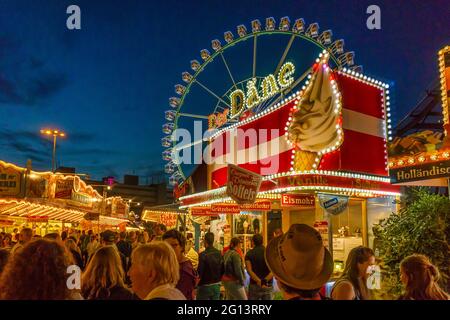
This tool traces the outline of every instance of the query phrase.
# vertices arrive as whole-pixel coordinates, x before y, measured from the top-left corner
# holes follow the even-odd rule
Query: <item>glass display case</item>
[[[253,235],[258,234],[262,234],[263,230],[263,216],[261,212],[241,212],[241,214],[233,215],[233,231],[234,237],[238,237],[241,241],[241,244],[244,255],[251,249],[251,242]]]

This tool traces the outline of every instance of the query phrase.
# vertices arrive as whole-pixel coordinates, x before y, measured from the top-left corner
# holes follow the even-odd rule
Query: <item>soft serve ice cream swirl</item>
[[[319,152],[325,149],[333,147],[339,140],[339,136],[336,127],[338,115],[334,112],[336,100],[333,94],[329,71],[325,67],[325,65],[321,63],[311,79],[311,83],[306,90],[301,103],[297,112],[293,113],[293,118],[288,131],[290,141],[294,142],[302,150],[313,152]]]

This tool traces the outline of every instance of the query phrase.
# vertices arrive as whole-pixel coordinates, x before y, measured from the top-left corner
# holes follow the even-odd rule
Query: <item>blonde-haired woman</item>
[[[179,279],[179,264],[175,252],[169,244],[159,241],[155,241],[149,244],[145,244],[138,247],[132,252],[132,263],[129,274],[132,284],[132,288],[135,294],[140,298],[146,300],[185,300],[184,295],[175,287]]]
[[[133,300],[135,297],[132,292],[125,287],[124,280],[124,272],[122,267],[121,260],[116,248],[113,246],[104,246],[96,251],[86,268],[86,269],[82,276],[82,293],[85,299],[92,300]]]
[[[440,277],[438,269],[434,266],[426,256],[418,254],[414,254],[407,257],[400,263],[401,280],[405,287],[405,294],[399,298],[402,300],[450,300],[450,295],[445,292],[437,283]]]

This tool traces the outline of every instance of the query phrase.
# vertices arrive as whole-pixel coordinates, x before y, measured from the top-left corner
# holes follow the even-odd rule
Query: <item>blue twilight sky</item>
[[[211,50],[211,40],[218,38],[223,42],[223,31],[231,30],[236,36],[236,26],[243,23],[250,29],[250,21],[257,19],[264,23],[266,17],[273,16],[277,21],[284,16],[290,16],[292,22],[297,18],[304,18],[307,23],[318,22],[321,30],[332,29],[335,39],[344,38],[346,50],[355,51],[357,64],[363,65],[365,73],[387,81],[393,85],[396,118],[400,119],[420,99],[428,85],[438,76],[437,51],[450,41],[450,7],[447,0],[401,0],[381,1],[377,0],[265,1],[217,1],[71,0],[0,0],[0,159],[24,166],[27,159],[32,159],[35,170],[48,170],[51,165],[51,142],[39,135],[39,128],[56,126],[67,131],[68,137],[58,143],[57,160],[60,165],[76,167],[78,172],[88,173],[95,178],[111,175],[121,179],[124,174],[137,174],[145,184],[147,177],[163,169],[164,162],[161,158],[161,126],[165,121],[163,112],[169,109],[168,98],[175,95],[174,84],[181,83],[181,72],[190,70],[189,61],[197,58],[200,62],[199,51],[204,48]],[[271,63],[276,65],[284,47],[280,45],[284,40],[262,44],[259,69],[262,75],[271,71]],[[210,73],[201,80],[222,94],[230,87],[228,75],[218,66],[211,66]],[[185,112],[210,114],[215,105],[193,89],[191,100],[187,100]],[[381,30],[371,31],[366,28],[366,7],[375,3],[381,7]],[[66,7],[76,3],[81,9],[81,30],[67,30],[66,25]],[[238,72],[249,65],[239,53],[248,43],[230,53],[227,59],[237,78],[247,76]],[[317,52],[305,45],[305,52],[289,58],[304,61],[306,67]],[[296,50],[302,51],[300,42]]]

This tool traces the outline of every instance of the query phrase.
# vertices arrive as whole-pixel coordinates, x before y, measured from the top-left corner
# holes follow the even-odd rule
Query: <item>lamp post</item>
[[[65,137],[66,135],[65,133],[57,129],[42,129],[40,130],[41,134],[42,134],[50,136],[53,136],[53,144],[52,163],[52,172],[55,172],[55,168],[56,148],[56,141],[57,137]]]

